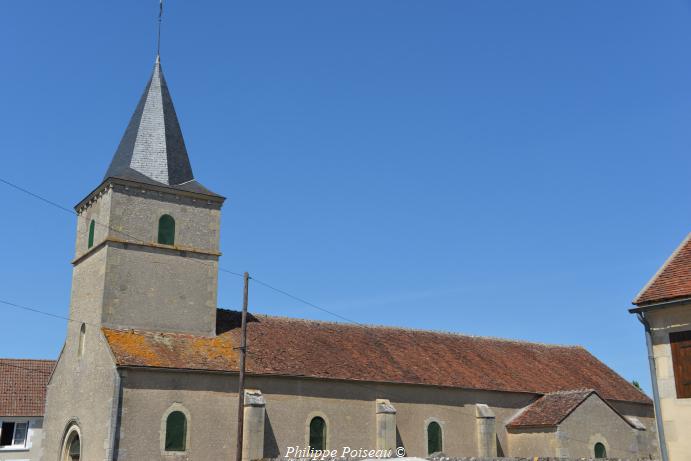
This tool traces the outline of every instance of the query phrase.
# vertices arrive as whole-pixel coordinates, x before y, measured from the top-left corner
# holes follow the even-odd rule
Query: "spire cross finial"
[[[158,23],[157,44],[157,62],[160,58],[160,52],[161,30],[162,15],[163,9],[163,0],[159,0],[159,8]]]

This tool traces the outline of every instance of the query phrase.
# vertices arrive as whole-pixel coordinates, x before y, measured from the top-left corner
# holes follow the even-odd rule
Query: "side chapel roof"
[[[560,424],[575,410],[593,394],[607,405],[621,418],[629,425],[636,428],[640,428],[631,421],[622,415],[599,396],[598,392],[592,389],[579,389],[581,390],[563,391],[554,392],[544,395],[520,412],[507,424],[507,428],[536,427],[554,427]]]

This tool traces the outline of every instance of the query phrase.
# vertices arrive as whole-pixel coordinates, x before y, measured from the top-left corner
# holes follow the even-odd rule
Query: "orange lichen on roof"
[[[273,375],[356,381],[380,382],[543,394],[558,391],[587,388],[597,390],[605,399],[650,403],[649,398],[581,347],[551,345],[438,332],[295,319],[249,314],[247,330],[248,347],[247,373],[257,375]],[[139,366],[237,372],[237,348],[240,344],[240,313],[217,309],[217,337],[205,337],[186,334],[104,329],[119,366]]]
[[[237,357],[232,340],[229,336],[220,335],[213,337],[207,337],[176,333],[168,333],[133,330],[119,330],[102,328],[107,340],[119,364],[126,364],[130,366],[139,366],[165,368],[205,369],[224,371],[230,371],[237,370]]]

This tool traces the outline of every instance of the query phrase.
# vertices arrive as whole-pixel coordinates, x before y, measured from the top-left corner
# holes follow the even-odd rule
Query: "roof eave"
[[[633,314],[637,314],[669,307],[673,307],[679,305],[689,303],[691,302],[691,296],[685,296],[683,297],[675,298],[664,300],[654,301],[646,303],[641,304],[636,307],[628,309],[629,312]]]
[[[330,381],[359,384],[413,386],[432,387],[442,389],[451,389],[456,390],[522,394],[537,396],[539,398],[547,394],[540,392],[527,390],[523,391],[518,390],[496,389],[490,389],[441,385],[437,384],[394,381],[362,380],[292,374],[276,373],[259,373],[246,371],[246,376],[301,379],[313,380]],[[225,370],[215,369],[171,367],[129,364],[116,361],[116,367],[120,369],[135,369],[168,372],[197,373],[222,374],[239,374],[238,370]],[[651,402],[636,400],[606,399],[599,397],[605,401],[609,400],[613,401],[633,404],[652,405]]]
[[[560,423],[556,424],[543,424],[521,425],[506,425],[505,427],[510,430],[513,429],[548,429],[552,428],[553,429],[557,429]]]
[[[226,197],[214,194],[206,194],[188,191],[179,189],[173,186],[159,185],[130,180],[114,177],[107,177],[83,199],[73,207],[76,212],[77,212],[96,195],[103,190],[110,184],[118,184],[133,187],[140,187],[147,188],[151,190],[186,196],[194,198],[216,202],[221,204],[225,202]]]

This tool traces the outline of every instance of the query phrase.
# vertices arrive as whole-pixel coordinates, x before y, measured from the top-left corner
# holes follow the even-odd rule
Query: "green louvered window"
[[[442,433],[441,426],[436,422],[431,422],[427,428],[428,454],[442,452]]]
[[[94,242],[95,222],[96,221],[92,220],[91,221],[89,225],[88,238],[88,248],[92,247]]]
[[[175,235],[175,221],[172,216],[168,215],[162,215],[159,220],[158,233],[158,243],[168,245],[174,245]]]
[[[326,423],[324,419],[320,417],[315,417],[310,421],[309,432],[309,445],[312,449],[317,450],[326,450]]]
[[[594,457],[597,458],[605,458],[607,457],[606,448],[604,444],[599,442],[595,444],[594,449]]]
[[[179,411],[173,411],[168,416],[166,422],[165,447],[165,451],[186,451],[186,439],[187,423],[185,415]]]

